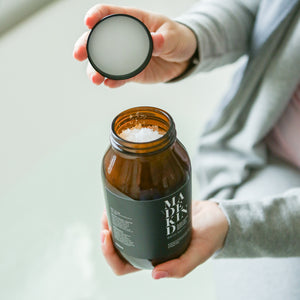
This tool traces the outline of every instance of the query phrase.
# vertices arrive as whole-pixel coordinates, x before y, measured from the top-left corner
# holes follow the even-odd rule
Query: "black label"
[[[152,259],[170,257],[185,245],[189,243],[191,232],[191,183],[189,179],[180,189],[168,196],[159,199],[151,200],[135,200],[130,198],[125,195],[120,195],[105,187],[106,197],[106,204],[108,215],[109,224],[112,229],[114,245],[117,249],[126,254],[137,258]]]

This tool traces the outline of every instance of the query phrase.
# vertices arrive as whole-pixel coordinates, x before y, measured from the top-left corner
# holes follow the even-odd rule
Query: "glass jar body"
[[[191,237],[191,166],[189,157],[186,149],[176,137],[171,143],[157,151],[144,153],[131,153],[117,149],[112,144],[104,156],[102,164],[102,169],[108,219],[110,227],[112,230],[114,246],[127,261],[136,267],[144,269],[148,269],[160,263],[180,256],[188,247]]]

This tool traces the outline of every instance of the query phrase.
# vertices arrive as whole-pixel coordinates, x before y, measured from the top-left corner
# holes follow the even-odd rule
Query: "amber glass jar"
[[[157,264],[179,256],[187,249],[191,236],[191,166],[189,157],[184,147],[176,137],[176,133],[174,121],[168,113],[160,109],[152,107],[135,107],[121,113],[113,120],[111,130],[111,144],[104,157],[102,165],[104,187],[109,225],[112,230],[114,245],[121,255],[134,266],[140,268],[151,268]],[[148,142],[133,142],[120,138],[122,131],[135,127],[155,128],[162,136],[155,140]]]

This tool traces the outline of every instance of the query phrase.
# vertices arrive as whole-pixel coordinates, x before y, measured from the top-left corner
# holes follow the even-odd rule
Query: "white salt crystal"
[[[161,134],[156,130],[152,128],[146,127],[132,127],[134,128],[129,128],[121,132],[120,137],[124,139],[125,140],[132,142],[139,142],[137,143],[146,142],[150,142],[155,140],[158,139],[164,135],[162,134]]]

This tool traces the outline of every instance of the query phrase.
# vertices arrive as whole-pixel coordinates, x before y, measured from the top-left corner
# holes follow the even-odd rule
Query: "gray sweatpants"
[[[300,300],[300,257],[291,258],[268,258],[246,259],[215,259],[213,262],[214,274],[216,286],[217,300],[224,300]],[[264,169],[253,174],[251,178],[242,186],[238,189],[235,195],[235,199],[252,197],[256,198],[274,194],[281,193],[291,188],[300,186],[300,171],[286,163],[276,158],[272,157],[268,166]]]

